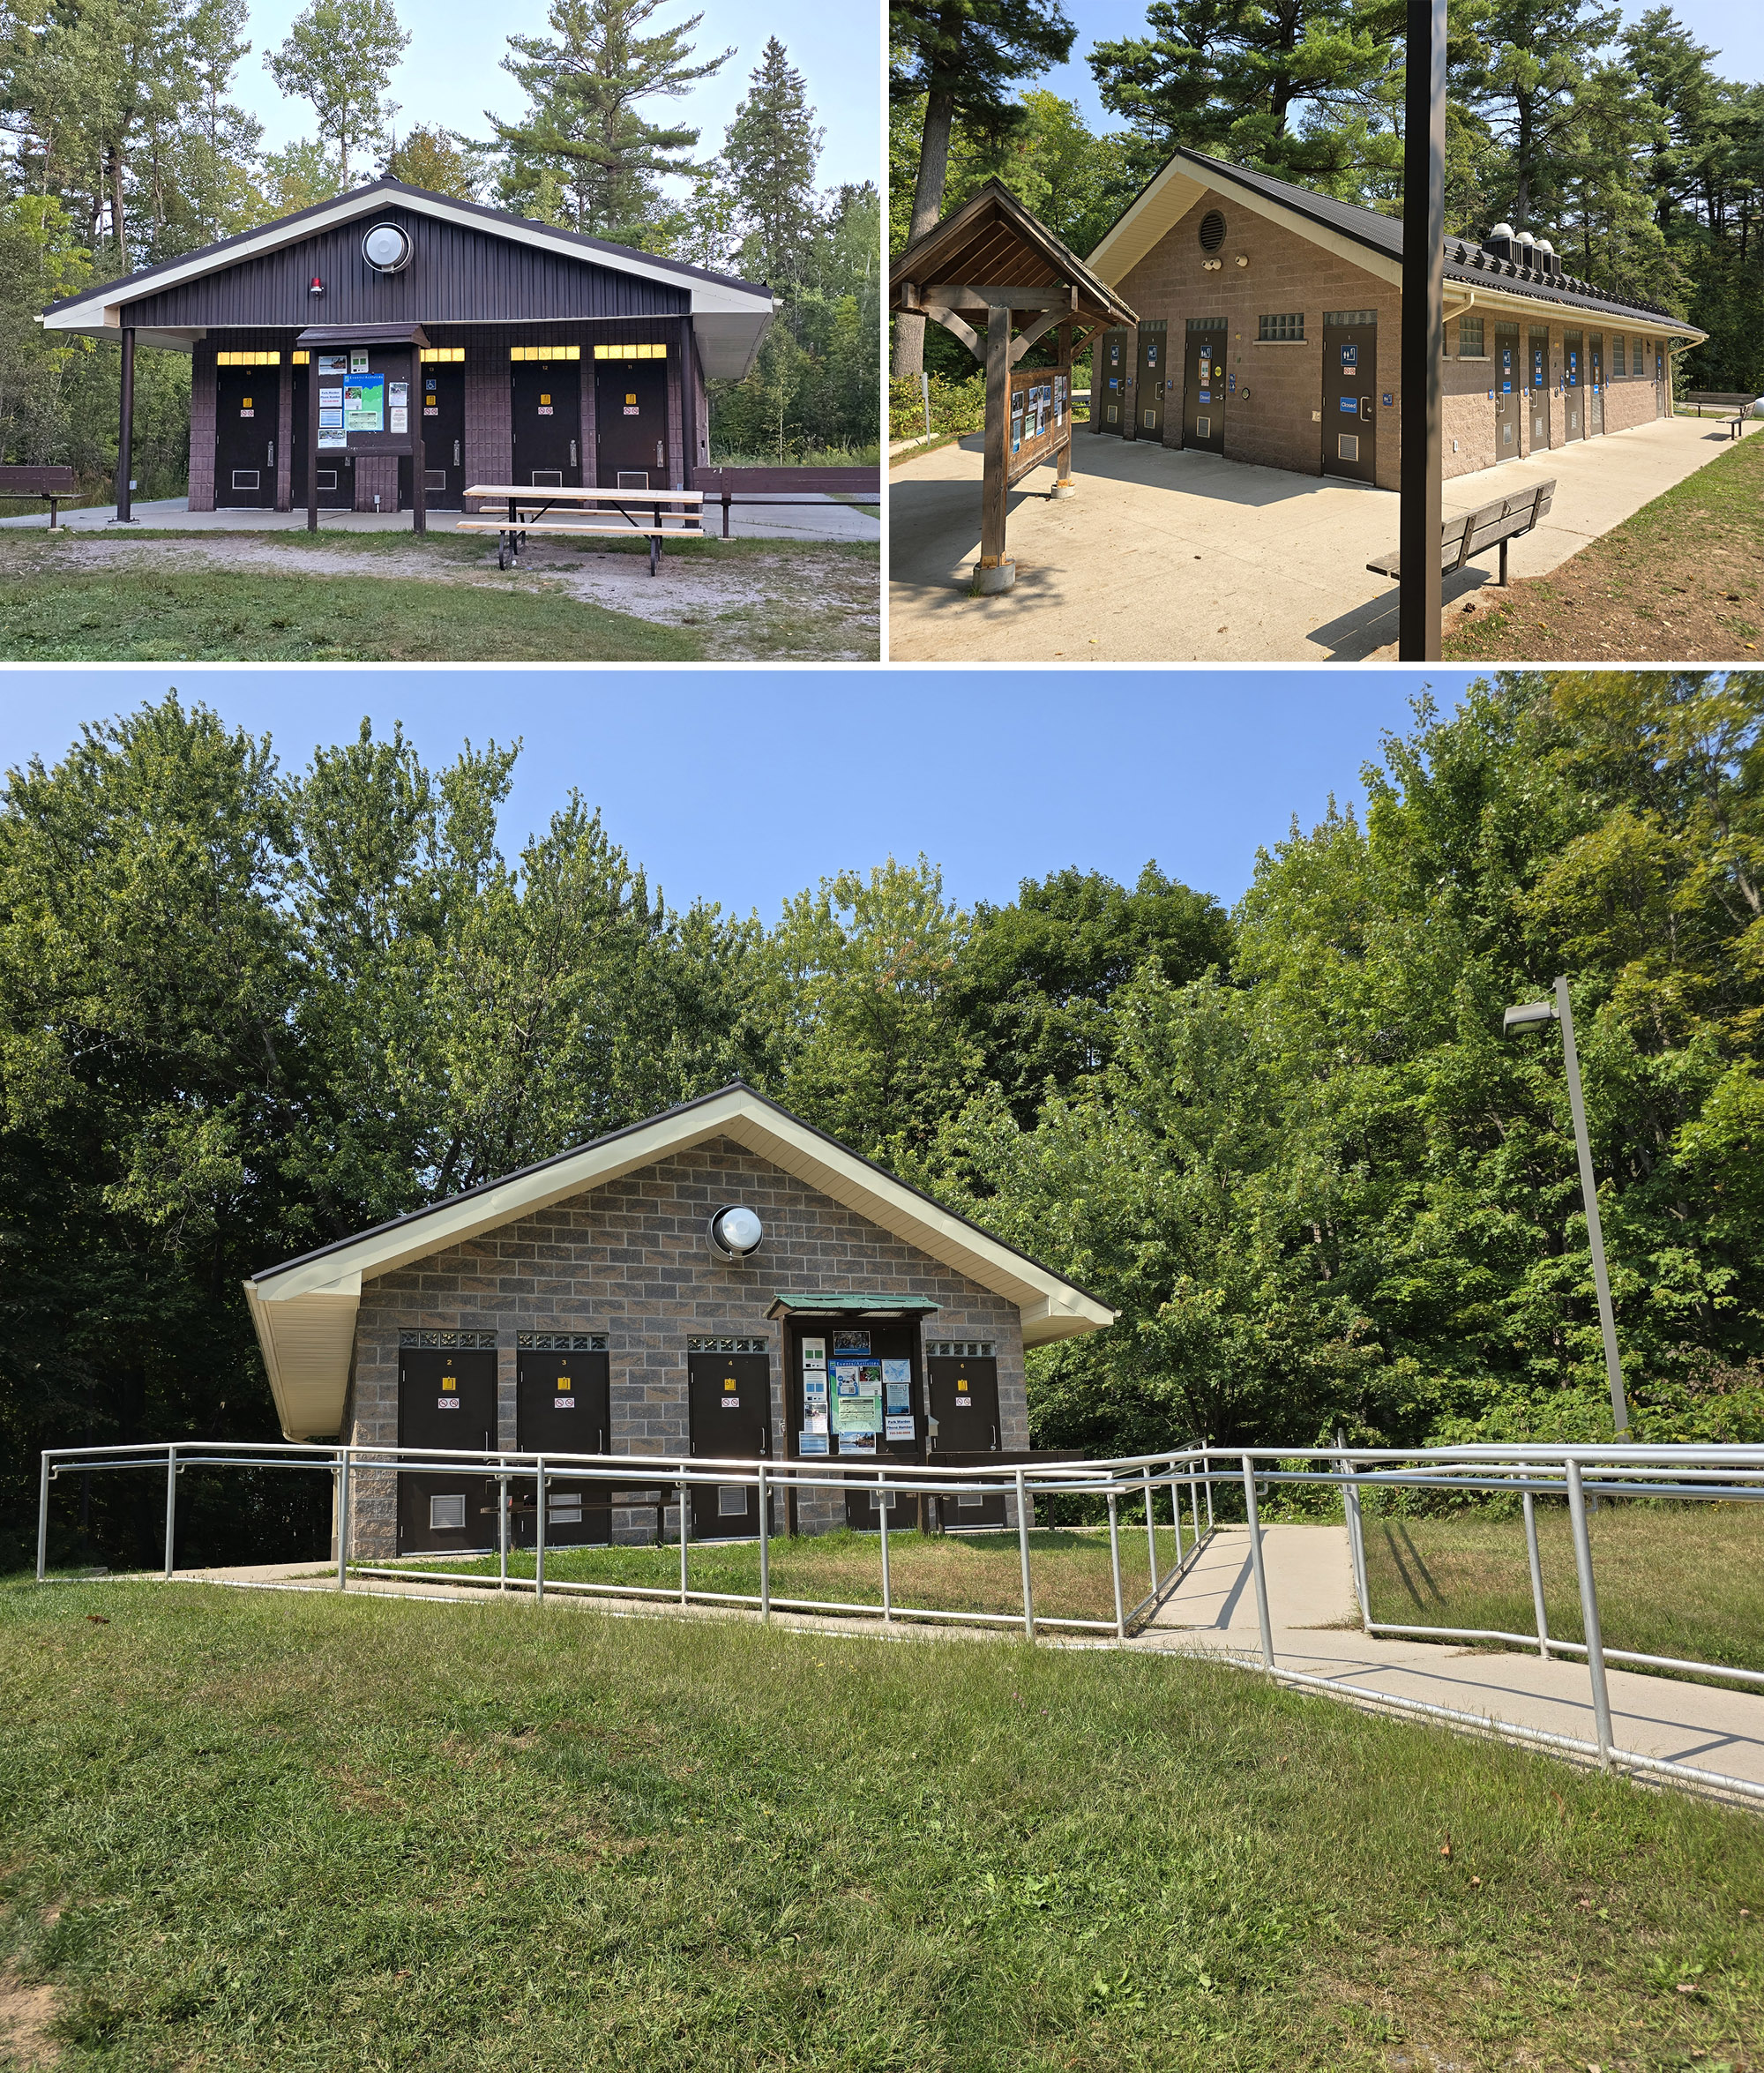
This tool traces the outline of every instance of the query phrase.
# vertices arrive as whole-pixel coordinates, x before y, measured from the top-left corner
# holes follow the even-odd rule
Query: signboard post
[[[318,463],[321,453],[348,455],[352,461],[371,454],[410,459],[413,531],[426,532],[426,468],[420,397],[423,333],[412,326],[393,335],[352,335],[348,331],[316,329],[300,334],[310,353],[308,430],[308,531],[318,530]]]

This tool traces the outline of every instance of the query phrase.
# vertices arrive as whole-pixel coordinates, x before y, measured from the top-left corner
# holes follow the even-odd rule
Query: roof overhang
[[[941,1306],[929,1297],[902,1296],[884,1291],[794,1291],[777,1293],[766,1315],[774,1321],[787,1315],[832,1316],[880,1318],[937,1313]]]
[[[111,282],[49,309],[38,319],[46,331],[113,340],[126,324],[129,303],[294,245],[325,231],[394,206],[582,264],[596,265],[689,294],[691,326],[703,370],[709,378],[740,378],[747,373],[777,306],[769,288],[708,273],[624,248],[601,244],[550,226],[385,180],[123,281]],[[137,343],[187,351],[206,333],[201,327],[137,332]],[[500,321],[522,322],[518,313]]]
[[[728,1137],[972,1282],[1018,1306],[1027,1347],[1103,1329],[1116,1313],[1077,1286],[916,1191],[744,1085],[736,1084],[476,1190],[258,1274],[244,1286],[283,1432],[292,1441],[335,1433],[343,1418],[360,1295],[363,1283],[611,1181],[713,1137]],[[924,1307],[923,1299],[878,1296],[877,1302],[894,1310]],[[840,1295],[816,1298],[831,1310]]]

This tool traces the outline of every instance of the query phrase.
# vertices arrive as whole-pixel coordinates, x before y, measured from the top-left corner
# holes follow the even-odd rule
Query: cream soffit
[[[1147,185],[1090,255],[1088,265],[1106,281],[1116,287],[1209,191],[1232,195],[1262,216],[1376,277],[1400,285],[1401,263],[1305,216],[1252,188],[1232,182],[1227,168],[1217,168],[1203,177],[1179,158],[1173,158]]]
[[[284,1432],[290,1440],[337,1432],[343,1412],[362,1283],[621,1177],[711,1137],[726,1136],[1020,1308],[1026,1345],[1038,1345],[1104,1328],[1116,1313],[1079,1288],[927,1199],[744,1086],[734,1086],[564,1156],[253,1277],[244,1286]]]

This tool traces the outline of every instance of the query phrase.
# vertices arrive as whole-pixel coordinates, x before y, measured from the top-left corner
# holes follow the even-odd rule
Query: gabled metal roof
[[[1403,236],[1402,220],[1318,193],[1260,172],[1179,146],[1105,234],[1090,256],[1090,264],[1102,277],[1117,281],[1125,277],[1207,191],[1235,195],[1252,208],[1400,287]],[[1544,275],[1482,252],[1471,241],[1453,238],[1445,243],[1446,290],[1474,288],[1477,302],[1544,304],[1581,311],[1695,341],[1708,334],[1656,305],[1612,297],[1565,274]]]
[[[112,338],[125,323],[128,306],[284,250],[391,205],[558,258],[572,259],[662,285],[685,295],[707,374],[744,373],[775,306],[768,286],[714,273],[672,259],[384,177],[348,192],[131,274],[94,286],[50,304],[39,318],[46,330]],[[171,320],[160,329],[140,328],[138,342],[185,350],[204,330]]]
[[[911,243],[890,265],[890,286],[897,303],[908,283],[922,293],[935,285],[949,283],[1072,289],[1073,318],[1094,324],[1122,325],[1135,322],[1134,314],[1110,286],[1073,253],[1000,182],[990,178],[957,209]]]
[[[896,1178],[744,1083],[737,1082],[447,1200],[259,1271],[243,1284],[284,1433],[291,1440],[335,1433],[342,1418],[363,1283],[617,1179],[712,1137],[727,1136],[984,1289],[1017,1304],[1028,1346],[1102,1329],[1116,1313],[1081,1288]],[[910,1298],[890,1297],[887,1307],[908,1308]]]

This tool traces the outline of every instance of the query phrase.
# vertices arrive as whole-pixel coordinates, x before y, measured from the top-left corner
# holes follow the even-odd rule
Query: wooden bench
[[[722,511],[722,538],[729,538],[729,515],[732,504],[779,505],[826,501],[836,498],[856,503],[880,505],[880,466],[871,468],[698,468],[693,478],[708,501],[721,501]]]
[[[0,465],[0,496],[41,496],[49,504],[49,530],[59,529],[59,502],[78,493],[75,475],[71,466],[54,464],[47,465]]]
[[[1728,420],[1730,438],[1741,438],[1745,420],[1760,399],[1754,395],[1729,393],[1692,391],[1687,393],[1687,400],[1697,407],[1697,415],[1700,419],[1704,405],[1733,411],[1734,415]]]
[[[703,538],[702,491],[630,489],[476,485],[466,490],[467,498],[505,500],[507,515],[497,520],[462,518],[457,530],[498,534],[498,568],[518,567],[519,552],[529,533],[647,538],[650,576],[657,573],[664,538]],[[549,520],[546,514],[555,508],[583,513],[580,518]],[[614,513],[614,523],[598,522],[601,513]]]
[[[1499,584],[1504,587],[1508,584],[1508,543],[1534,529],[1551,508],[1556,483],[1553,478],[1465,513],[1446,515],[1441,521],[1440,550],[1442,574],[1461,570],[1470,559],[1498,545],[1499,553]],[[1394,552],[1366,564],[1369,571],[1401,580],[1400,555]]]

